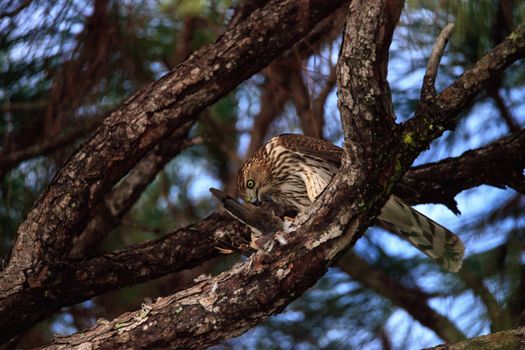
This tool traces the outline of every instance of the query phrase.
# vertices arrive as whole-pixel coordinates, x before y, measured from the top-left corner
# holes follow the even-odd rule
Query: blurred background
[[[105,115],[142,87],[163,76],[197,48],[211,42],[264,1],[201,0],[115,1],[93,0],[23,1],[3,1],[0,7],[0,255],[6,254],[19,226],[37,198],[69,155],[95,130]],[[215,347],[219,349],[416,349],[509,328],[525,323],[522,313],[525,308],[525,196],[513,190],[482,186],[464,191],[456,196],[460,216],[441,205],[418,205],[418,209],[458,234],[467,246],[465,267],[460,274],[447,273],[406,243],[381,229],[371,228],[351,252],[314,287],[277,315],[245,334]],[[162,161],[150,170],[149,178],[131,199],[119,204],[118,214],[102,223],[106,233],[75,251],[74,256],[90,256],[159,237],[203,218],[216,209],[217,202],[211,198],[208,187],[217,187],[233,194],[237,167],[270,137],[285,132],[302,133],[342,144],[342,134],[337,106],[335,67],[339,50],[345,11],[339,11],[319,31],[320,35],[305,40],[201,114],[199,121],[174,137],[176,147],[165,147]],[[441,64],[437,85],[440,91],[525,20],[525,0],[446,0],[438,1],[408,0],[390,50],[389,79],[399,123],[411,117],[418,100],[425,67],[434,40],[448,21],[457,25]],[[457,129],[442,136],[416,160],[416,164],[439,161],[488,144],[525,126],[525,65],[519,61],[491,83],[462,114]],[[204,272],[216,274],[241,257],[232,254],[187,271],[101,296],[63,310],[25,333],[16,347],[27,348],[47,343],[54,334],[69,334],[92,326],[98,318],[112,319],[123,312],[138,308],[143,301],[178,291]],[[423,303],[410,306],[400,304],[393,291],[407,293]],[[373,279],[393,281],[389,289]]]

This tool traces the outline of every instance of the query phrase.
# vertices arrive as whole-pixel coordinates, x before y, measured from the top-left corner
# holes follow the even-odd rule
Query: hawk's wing
[[[286,148],[298,153],[313,157],[317,157],[326,161],[338,168],[340,167],[341,163],[343,149],[327,141],[299,134],[283,134],[279,136],[281,144]],[[410,187],[398,181],[393,189],[393,194],[404,199],[405,201],[409,201],[418,197],[416,189]]]
[[[328,162],[339,169],[341,164],[342,152],[343,152],[342,148],[336,146],[329,142],[319,139],[303,135],[295,134],[283,134],[278,137],[282,145],[282,146],[292,151],[312,157],[316,157]]]
[[[341,163],[342,149],[326,141],[302,135],[285,134],[279,136],[279,141],[281,145],[288,150],[299,155],[304,159],[302,170],[299,174],[304,182],[310,202],[313,202],[323,191],[339,168]]]

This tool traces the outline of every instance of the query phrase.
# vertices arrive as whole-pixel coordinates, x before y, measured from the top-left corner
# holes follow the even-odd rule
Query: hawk
[[[246,161],[239,170],[237,180],[237,188],[239,195],[248,203],[274,202],[286,208],[291,208],[301,212],[306,212],[314,201],[324,190],[338,170],[341,164],[342,148],[320,139],[294,134],[284,134],[272,138],[269,142],[257,151],[254,156]],[[433,259],[446,270],[456,272],[461,268],[464,247],[459,237],[452,232],[416,210],[395,195],[391,195],[377,218],[379,224],[403,238],[425,254]]]

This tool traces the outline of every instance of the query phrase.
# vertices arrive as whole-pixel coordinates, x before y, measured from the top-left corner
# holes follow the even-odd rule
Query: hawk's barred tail
[[[414,209],[397,197],[392,195],[383,208],[378,218],[381,224],[390,230],[396,233],[408,241],[414,246],[433,259],[446,270],[456,272],[461,268],[464,251],[464,247],[460,238],[452,232]]]

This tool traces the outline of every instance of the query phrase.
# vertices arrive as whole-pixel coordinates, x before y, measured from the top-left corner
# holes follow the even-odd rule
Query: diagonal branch
[[[57,282],[71,286],[67,289],[52,289],[61,294],[62,300],[60,306],[47,304],[44,310],[37,313],[49,313],[57,310],[62,306],[69,306],[102,294],[128,286],[144,282],[169,274],[198,266],[205,261],[220,255],[215,248],[213,238],[217,234],[226,231],[246,232],[248,228],[239,224],[231,218],[220,214],[213,214],[195,224],[176,231],[159,239],[134,245],[122,250],[104,254],[88,259],[74,260],[61,271]]]
[[[421,91],[421,100],[425,101],[430,99],[436,95],[435,83],[437,75],[439,63],[440,63],[445,47],[451,35],[454,28],[454,24],[449,22],[444,28],[436,40],[429,59],[427,65],[427,69],[423,79],[423,85]]]
[[[244,21],[225,33],[215,42],[196,51],[167,75],[139,91],[109,116],[95,134],[73,154],[41,197],[20,227],[5,267],[0,276],[0,325],[1,331],[0,340],[5,340],[34,323],[34,306],[25,302],[28,296],[34,292],[33,288],[40,289],[41,296],[46,302],[57,303],[52,293],[46,293],[45,286],[50,283],[66,261],[74,236],[79,234],[86,225],[90,211],[100,203],[107,191],[131,169],[142,157],[161,141],[187,122],[195,119],[200,111],[230,91],[241,82],[265,66],[306,35],[315,25],[341,5],[343,1],[330,1],[312,0],[306,3],[289,0],[274,0],[264,7],[254,12]]]

